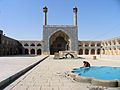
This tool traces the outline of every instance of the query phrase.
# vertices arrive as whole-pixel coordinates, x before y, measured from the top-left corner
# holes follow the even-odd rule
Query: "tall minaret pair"
[[[74,16],[74,26],[77,26],[77,14],[78,10],[77,7],[75,7],[73,8]],[[46,6],[43,8],[44,16],[44,25],[47,25],[47,16],[48,8]]]

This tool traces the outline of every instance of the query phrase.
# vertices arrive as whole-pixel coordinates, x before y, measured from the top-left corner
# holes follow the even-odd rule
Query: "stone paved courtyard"
[[[29,72],[26,74],[20,79],[19,79],[5,89],[6,90],[120,90],[120,88],[113,88],[97,89],[88,89],[92,87],[90,86],[92,85],[84,83],[80,83],[76,82],[69,78],[65,77],[65,73],[71,70],[76,67],[81,67],[83,65],[82,61],[86,59],[69,59],[63,60],[65,59],[55,60],[54,61],[53,56],[51,56],[46,59],[46,60],[42,62]],[[105,66],[118,66],[120,65],[120,61],[115,61],[99,60],[86,60],[88,61],[92,64],[90,65]],[[96,86],[91,86],[94,87]]]
[[[9,77],[22,70],[27,67],[40,60],[46,56],[38,56],[34,57],[28,56],[18,56],[14,57],[16,56],[12,57],[14,56],[11,56],[7,57],[0,57],[0,81],[1,81]]]

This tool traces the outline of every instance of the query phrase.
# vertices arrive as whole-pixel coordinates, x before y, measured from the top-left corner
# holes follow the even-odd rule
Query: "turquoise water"
[[[93,66],[91,67],[87,67],[83,68],[83,67],[73,69],[72,72],[73,73],[75,73],[81,76],[86,77],[90,77],[102,80],[120,80],[120,67],[111,67],[103,66],[101,67]]]

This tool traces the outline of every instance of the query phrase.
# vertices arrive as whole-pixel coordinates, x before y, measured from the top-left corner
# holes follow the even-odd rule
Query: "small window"
[[[37,43],[37,46],[41,46],[40,42],[38,45]]]
[[[30,46],[27,44],[27,43],[23,45],[25,46]]]
[[[30,46],[35,46],[35,44],[31,44]]]

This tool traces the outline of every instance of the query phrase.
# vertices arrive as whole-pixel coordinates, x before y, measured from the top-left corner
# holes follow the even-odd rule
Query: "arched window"
[[[79,51],[79,55],[83,55],[83,49],[80,49]]]
[[[29,50],[27,49],[25,49],[25,54],[29,54]]]
[[[31,54],[35,54],[35,49],[31,49]]]
[[[23,45],[25,46],[30,46],[27,44],[27,43]]]
[[[43,46],[40,44],[40,43],[36,45],[38,46]]]
[[[36,45],[32,43],[30,46],[34,46]]]
[[[91,51],[91,55],[94,55],[95,53],[95,49],[92,49]]]
[[[89,54],[89,50],[87,48],[85,51],[85,55],[88,55]]]
[[[41,49],[38,49],[37,51],[37,55],[41,55]]]

